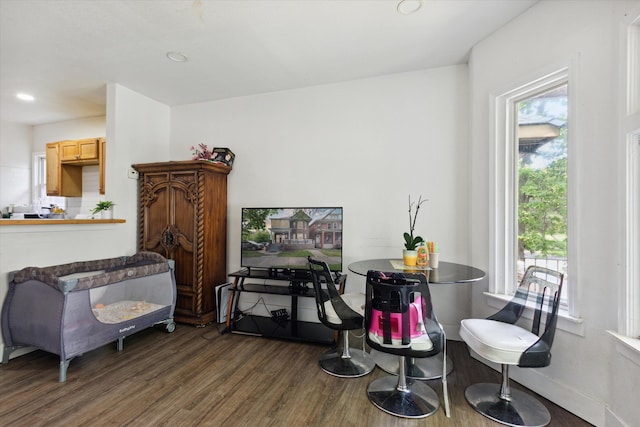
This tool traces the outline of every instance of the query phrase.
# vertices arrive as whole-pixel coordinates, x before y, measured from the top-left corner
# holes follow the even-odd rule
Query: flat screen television
[[[307,258],[310,254],[313,258],[326,261],[332,271],[342,271],[343,223],[343,207],[254,208],[242,208],[242,219],[241,266],[252,269],[278,270],[282,269],[301,270],[308,270]]]

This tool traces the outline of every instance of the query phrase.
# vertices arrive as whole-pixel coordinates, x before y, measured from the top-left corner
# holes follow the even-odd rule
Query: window
[[[526,267],[530,265],[540,265],[565,273],[562,301],[562,310],[576,317],[575,301],[576,291],[571,285],[577,282],[570,264],[572,244],[572,225],[569,199],[571,195],[571,177],[569,173],[571,160],[570,124],[569,69],[565,68],[520,86],[495,98],[495,116],[494,143],[492,155],[494,172],[492,201],[493,217],[492,234],[496,243],[491,260],[497,277],[490,290],[494,294],[513,295]]]
[[[46,195],[46,154],[43,152],[38,152],[33,154],[33,178],[32,199],[34,204],[39,203]]]
[[[624,238],[625,270],[624,285],[620,292],[619,333],[628,337],[640,338],[640,76],[640,15],[632,22],[627,22],[628,30],[622,40],[623,45],[626,44],[626,55],[623,59],[621,66],[624,71],[623,78],[624,83],[621,87],[621,108],[624,112],[621,122],[621,132],[623,148],[621,152],[625,168],[624,172],[625,228]]]
[[[567,92],[568,84],[564,84],[527,97],[514,103],[515,141],[518,147],[516,162],[516,175],[515,180],[516,194],[514,199],[517,229],[517,235],[514,242],[517,246],[516,269],[516,278],[518,283],[529,265],[537,265],[549,268],[566,274],[567,266],[567,106]]]
[[[627,167],[626,200],[627,204],[626,215],[626,225],[627,229],[625,247],[626,245],[626,284],[623,295],[620,333],[632,337],[640,338],[640,262],[638,258],[640,254],[640,137],[640,128],[628,136],[627,153]]]
[[[35,152],[33,155],[33,165],[32,169],[33,173],[32,180],[32,202],[35,212],[41,213],[42,209],[40,208],[43,206],[49,206],[53,204],[63,209],[66,208],[66,197],[55,197],[47,196],[46,185],[46,152]]]

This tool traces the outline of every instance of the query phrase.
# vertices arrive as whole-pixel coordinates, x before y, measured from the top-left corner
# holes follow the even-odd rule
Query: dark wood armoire
[[[139,173],[139,250],[156,252],[176,262],[175,274],[177,287],[177,298],[174,317],[177,322],[201,326],[216,320],[215,287],[227,281],[226,266],[227,204],[227,176],[231,170],[230,166],[199,160],[140,164],[132,165]]]

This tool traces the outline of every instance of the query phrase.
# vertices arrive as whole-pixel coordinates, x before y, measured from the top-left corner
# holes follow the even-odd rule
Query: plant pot
[[[403,252],[403,259],[404,265],[409,266],[416,266],[417,258],[417,250],[410,250],[404,249]]]
[[[113,210],[111,209],[107,209],[109,210],[104,210],[100,211],[101,219],[113,219]]]

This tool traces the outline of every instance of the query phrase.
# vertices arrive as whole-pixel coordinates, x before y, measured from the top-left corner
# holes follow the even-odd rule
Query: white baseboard
[[[442,324],[442,326],[445,331],[446,336],[447,340],[460,341],[462,341],[461,336],[460,338],[459,331],[460,327],[459,324],[454,325]]]

